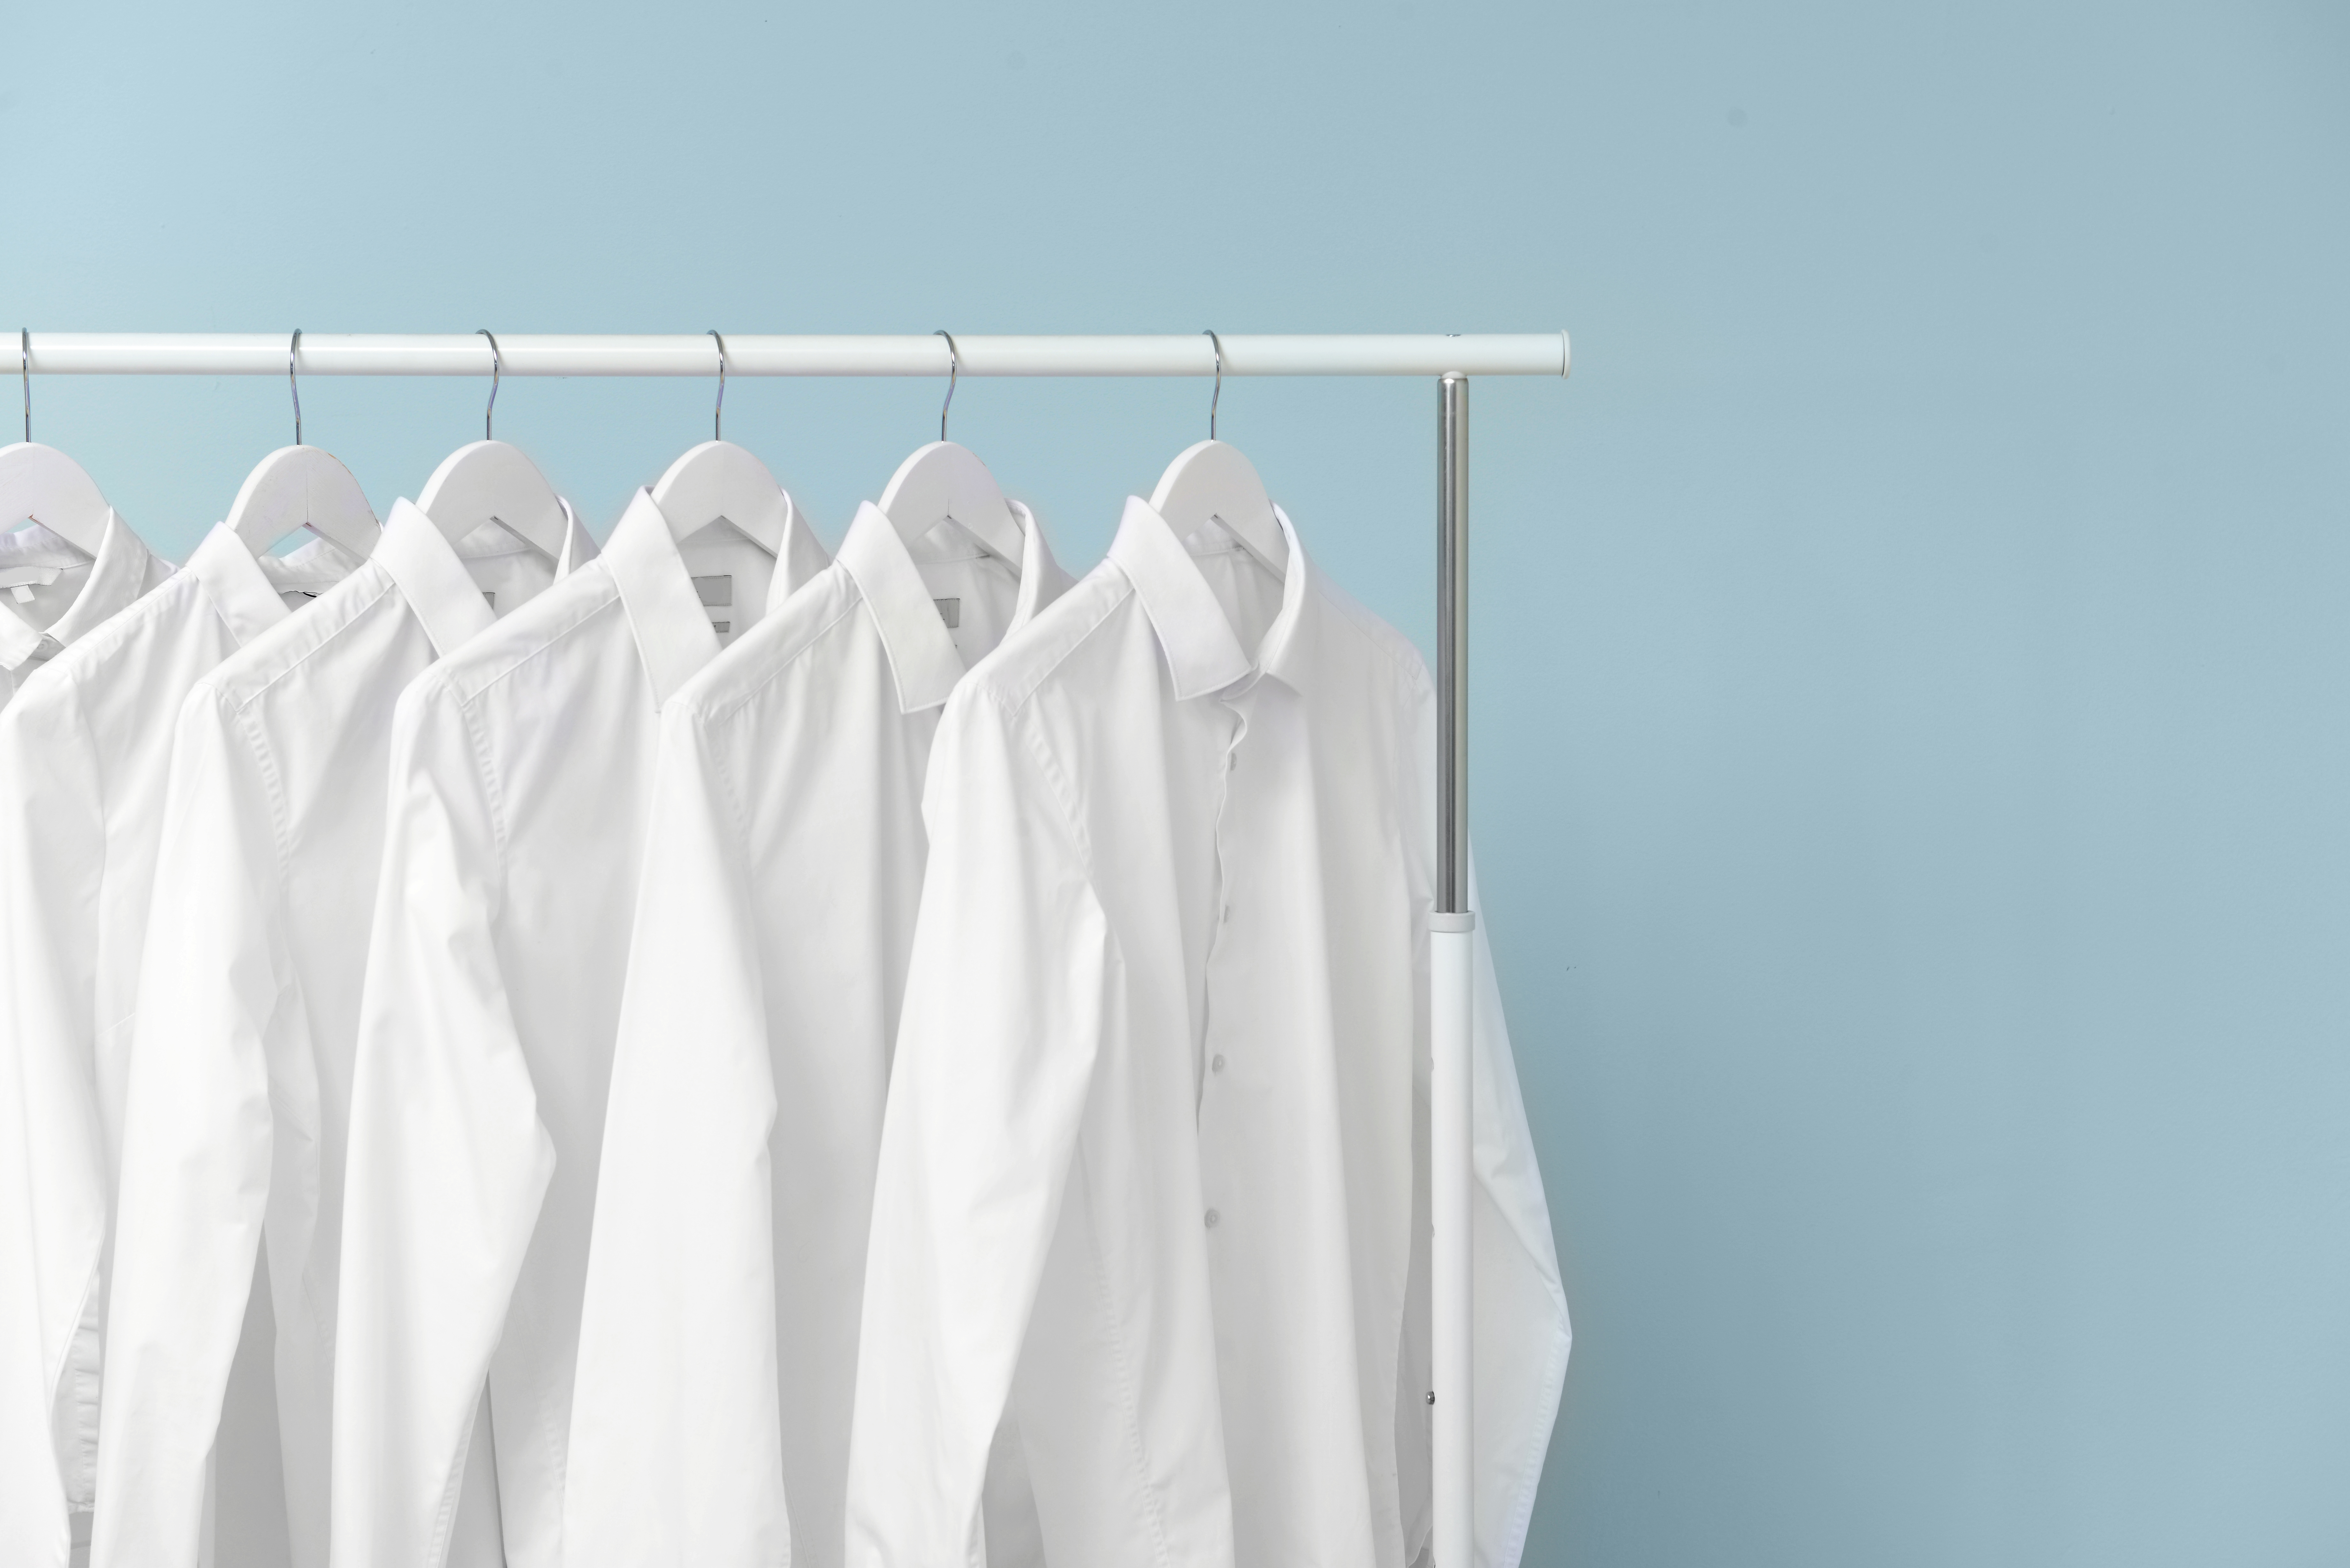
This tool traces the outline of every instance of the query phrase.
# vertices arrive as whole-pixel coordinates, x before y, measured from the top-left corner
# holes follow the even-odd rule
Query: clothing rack
[[[1471,1232],[1473,1211],[1471,1043],[1474,987],[1474,917],[1469,909],[1467,810],[1468,378],[1483,375],[1566,376],[1572,359],[1566,333],[1507,335],[821,336],[732,335],[720,348],[708,335],[330,335],[224,334],[51,333],[20,335],[23,375],[38,374],[682,376],[1429,376],[1438,379],[1438,815],[1436,907],[1430,917],[1432,1065],[1430,1111],[1433,1562],[1437,1568],[1468,1568],[1471,1561],[1473,1328]]]

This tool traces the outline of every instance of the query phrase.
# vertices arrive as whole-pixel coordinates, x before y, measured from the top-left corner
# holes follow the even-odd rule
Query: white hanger
[[[725,521],[772,556],[781,556],[791,507],[782,489],[764,462],[745,449],[723,440],[723,408],[726,356],[722,337],[714,328],[708,333],[718,342],[719,386],[712,441],[697,444],[675,461],[651,488],[650,496],[670,524],[674,540],[681,542],[715,522]]]
[[[983,462],[968,449],[946,440],[947,418],[959,372],[959,357],[951,336],[943,331],[935,334],[947,339],[951,359],[950,386],[941,411],[940,440],[918,449],[898,469],[877,504],[909,545],[944,521],[953,521],[974,535],[985,548],[1017,569],[1024,553],[1024,535],[997,483]]]
[[[1248,553],[1278,576],[1286,574],[1288,545],[1263,482],[1249,461],[1234,448],[1215,439],[1216,411],[1221,394],[1222,357],[1220,341],[1210,332],[1216,355],[1216,384],[1211,410],[1211,437],[1186,449],[1166,469],[1153,493],[1149,504],[1180,535],[1194,534],[1212,519],[1232,535]]]
[[[484,328],[478,334],[489,338],[493,355],[493,389],[485,413],[484,440],[463,446],[442,462],[428,481],[415,503],[453,544],[487,523],[496,522],[554,561],[560,561],[567,536],[567,517],[556,491],[528,457],[514,445],[491,439],[492,419],[502,369],[494,337]]]
[[[93,481],[78,464],[59,451],[30,441],[29,330],[19,328],[25,392],[25,441],[0,448],[0,517],[10,521],[29,517],[94,559],[99,553],[111,510]]]
[[[325,451],[303,445],[296,360],[301,331],[296,328],[289,345],[288,373],[295,416],[295,444],[270,453],[248,474],[224,522],[257,555],[304,525],[363,558],[370,553],[380,535],[380,525],[359,483],[341,462]]]

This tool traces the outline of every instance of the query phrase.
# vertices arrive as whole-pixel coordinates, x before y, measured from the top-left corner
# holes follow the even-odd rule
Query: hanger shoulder
[[[224,521],[256,555],[304,525],[362,557],[370,553],[380,534],[379,523],[359,483],[343,463],[322,449],[307,446],[281,448],[262,460],[245,479]]]
[[[754,454],[731,441],[712,441],[700,443],[676,460],[651,488],[651,496],[680,542],[722,518],[756,543],[770,556],[781,556],[791,506],[768,468]]]
[[[1263,481],[1249,460],[1231,444],[1209,439],[1180,452],[1161,475],[1149,504],[1180,534],[1192,534],[1211,519],[1222,524],[1257,560],[1277,574],[1285,570],[1289,550]]]
[[[973,452],[957,443],[937,441],[917,450],[899,467],[877,504],[910,545],[949,518],[975,535],[987,549],[1017,567],[1023,557],[1024,535],[993,476]]]
[[[0,448],[0,516],[12,524],[16,519],[30,518],[95,558],[103,541],[110,508],[96,484],[78,462],[56,449],[36,442],[17,442]]]
[[[426,483],[416,503],[453,545],[489,521],[502,524],[552,560],[560,560],[567,534],[565,512],[555,490],[532,461],[512,443],[483,440],[463,446],[442,462]]]

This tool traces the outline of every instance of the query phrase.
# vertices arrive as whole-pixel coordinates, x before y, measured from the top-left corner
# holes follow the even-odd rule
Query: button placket
[[[1217,912],[1208,948],[1206,998],[1202,1046],[1211,1044],[1219,1031],[1214,992],[1219,959],[1225,943],[1232,910],[1229,833],[1232,805],[1232,777],[1237,769],[1239,749],[1249,730],[1249,718],[1236,693],[1228,693],[1216,699],[1232,717],[1232,726],[1225,743],[1214,823],[1216,880],[1214,905]],[[1203,1103],[1210,1080],[1224,1071],[1225,1059],[1222,1052],[1212,1052],[1200,1088]]]

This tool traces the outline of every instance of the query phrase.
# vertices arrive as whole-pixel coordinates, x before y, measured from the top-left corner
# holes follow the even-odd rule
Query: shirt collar
[[[1016,500],[1007,502],[1022,529],[1024,541],[1020,584],[1013,615],[1005,635],[1026,624],[1039,610],[1059,598],[1074,583],[1074,578],[1060,566],[1045,540],[1042,529],[1030,508]]]
[[[897,685],[901,712],[911,713],[943,704],[966,669],[924,581],[894,524],[873,503],[862,503],[836,557],[855,582],[879,630]]]
[[[598,552],[592,536],[578,520],[571,503],[566,498],[557,496],[566,520],[565,538],[561,552],[553,567],[557,580],[598,556]]]
[[[249,546],[226,524],[216,524],[189,559],[183,570],[194,578],[239,647],[286,618],[290,613]]]
[[[134,601],[143,590],[154,558],[151,553],[110,507],[89,575],[71,604],[46,631],[37,630],[12,609],[0,604],[0,668],[17,669],[42,653],[45,643],[51,655]]]
[[[863,503],[836,557],[853,580],[879,626],[899,693],[901,712],[911,713],[943,704],[966,670],[926,582],[894,524],[876,505]],[[1020,581],[1007,635],[1059,596],[1073,581],[1054,557],[1032,511],[1020,502],[1008,503],[1024,534]]]
[[[781,493],[786,514],[782,543],[770,585],[764,610],[772,615],[792,594],[827,567],[832,563],[787,491]]]
[[[1170,526],[1148,503],[1129,495],[1121,524],[1107,555],[1133,582],[1168,659],[1179,701],[1269,674],[1304,693],[1310,688],[1313,638],[1305,631],[1315,571],[1286,514],[1276,506],[1274,512],[1288,547],[1288,564],[1283,578],[1283,602],[1253,662],[1242,648],[1220,601]]]
[[[455,549],[431,518],[406,498],[396,501],[371,558],[387,571],[411,611],[419,618],[438,656],[444,657],[494,622],[494,614]]]
[[[1130,495],[1107,556],[1131,580],[1169,662],[1176,698],[1180,701],[1226,687],[1250,673],[1252,667],[1213,592],[1169,524],[1148,503]]]
[[[719,642],[672,537],[667,519],[646,490],[638,489],[600,556],[616,583],[659,706],[665,704],[671,693],[719,652]]]
[[[1259,669],[1302,693],[1310,693],[1313,670],[1312,654],[1316,642],[1308,627],[1315,607],[1321,603],[1318,569],[1306,554],[1290,519],[1276,504],[1273,510],[1287,545],[1287,563],[1283,584],[1283,605],[1267,632],[1259,657]]]

